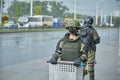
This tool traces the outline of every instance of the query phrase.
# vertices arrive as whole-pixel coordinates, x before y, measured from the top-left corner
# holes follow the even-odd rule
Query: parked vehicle
[[[52,27],[52,26],[53,20],[52,22],[53,18],[52,16],[44,15],[36,15],[34,16],[29,16],[29,25],[31,28],[42,27]]]
[[[21,28],[28,28],[29,26],[29,21],[28,17],[30,16],[22,16],[18,18],[18,27]]]
[[[113,27],[114,27],[114,24],[111,23],[110,26]]]
[[[18,24],[17,23],[13,21],[10,21],[4,25],[4,29],[18,29]]]
[[[65,26],[65,22],[63,18],[54,18],[53,21],[53,27],[64,27]]]
[[[102,23],[101,22],[100,27],[106,27],[110,25],[107,23]]]

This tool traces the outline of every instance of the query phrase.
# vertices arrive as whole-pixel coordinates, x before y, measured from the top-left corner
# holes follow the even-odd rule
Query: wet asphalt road
[[[48,65],[46,62],[49,58],[54,52],[57,41],[63,36],[66,31],[54,31],[50,32],[41,32],[23,33],[13,33],[7,34],[9,33],[4,34],[0,34],[0,75],[0,80],[48,80]],[[120,47],[118,42],[119,40],[118,35],[119,37],[119,30],[117,29],[103,29],[105,30],[100,29],[98,30],[97,30],[101,37],[101,43],[98,45],[97,46],[96,59],[97,63],[95,67],[96,75],[96,80],[120,80],[120,64],[119,59],[120,61],[118,54],[119,54],[118,47]]]
[[[63,36],[61,35],[64,35],[64,32],[59,31],[55,32],[54,31],[52,32],[41,32],[25,33],[13,33],[9,34],[9,33],[4,34],[0,34],[0,62],[1,63],[3,64],[0,64],[0,67],[3,67],[12,65],[28,61],[41,58],[48,56],[54,52],[56,44],[59,38]]]

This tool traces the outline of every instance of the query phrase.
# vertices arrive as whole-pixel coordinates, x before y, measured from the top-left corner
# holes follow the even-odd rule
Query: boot
[[[87,75],[88,73],[88,71],[87,70],[83,70],[83,76]]]

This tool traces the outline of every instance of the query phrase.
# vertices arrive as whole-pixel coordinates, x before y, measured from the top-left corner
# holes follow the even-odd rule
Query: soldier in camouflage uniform
[[[74,65],[77,66],[79,66],[81,62],[82,61],[86,60],[86,55],[82,53],[83,49],[82,42],[81,44],[81,39],[78,33],[79,28],[80,30],[80,25],[78,21],[74,20],[70,20],[72,21],[68,21],[66,24],[66,28],[69,32],[70,33],[66,33],[64,37],[61,39],[59,41],[57,45],[56,51],[55,52],[52,56],[50,60],[51,63],[53,64],[57,64],[57,61],[59,57],[62,61],[74,61]]]
[[[93,18],[88,16],[85,20],[84,24],[84,28],[80,30],[80,35],[82,39],[82,43],[84,44],[84,48],[83,51],[84,49],[83,53],[87,55],[87,63],[89,76],[89,80],[94,80],[94,71],[95,57],[96,48],[96,44],[100,43],[100,38],[97,32],[92,26],[93,22]]]

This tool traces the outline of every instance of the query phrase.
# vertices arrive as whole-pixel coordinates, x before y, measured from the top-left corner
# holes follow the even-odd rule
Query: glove
[[[82,59],[78,58],[74,61],[74,66],[75,66],[79,67],[81,62],[81,60]]]
[[[51,58],[50,61],[51,64],[57,64],[57,59],[55,58]]]

